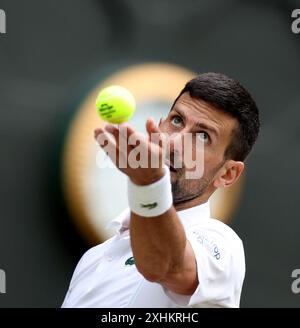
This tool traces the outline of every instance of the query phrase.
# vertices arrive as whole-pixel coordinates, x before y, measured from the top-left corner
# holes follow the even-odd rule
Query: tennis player
[[[119,227],[116,235],[103,243],[87,251],[82,257],[75,270],[62,307],[151,307],[165,307],[169,308],[184,307],[239,307],[240,300],[245,271],[245,261],[242,241],[230,227],[210,216],[209,197],[219,188],[231,187],[239,178],[244,169],[244,161],[255,143],[260,126],[257,106],[251,96],[240,83],[222,74],[216,73],[206,73],[198,76],[187,83],[176,99],[167,117],[161,120],[157,126],[151,117],[146,122],[147,136],[141,135],[127,124],[118,126],[107,125],[104,129],[95,129],[95,138],[103,148],[109,146],[116,151],[115,165],[128,177],[128,196],[129,208],[110,223]],[[159,160],[159,165],[138,166],[130,164],[130,153],[138,146],[141,152]],[[195,159],[200,154],[201,177],[188,179],[187,174],[196,169],[187,166],[183,154],[189,151]],[[162,143],[153,142],[152,134],[164,135],[169,153],[169,160],[165,160]],[[192,135],[192,142],[185,144],[183,140],[186,134]],[[139,139],[139,145],[128,141],[133,138]],[[178,151],[177,144],[184,144],[182,151]],[[130,165],[119,165],[124,161]],[[122,148],[124,141],[127,146]]]

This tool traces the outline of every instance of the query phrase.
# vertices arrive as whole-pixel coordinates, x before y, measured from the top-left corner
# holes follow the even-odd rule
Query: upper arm
[[[201,304],[230,307],[238,307],[245,273],[245,262],[243,246],[239,238],[234,233],[228,233],[228,228],[222,227],[220,222],[214,224],[211,222],[209,229],[197,229],[187,232],[187,244],[183,264],[180,271],[178,270],[177,274],[168,274],[161,284],[166,295],[173,301],[181,306],[192,306]]]

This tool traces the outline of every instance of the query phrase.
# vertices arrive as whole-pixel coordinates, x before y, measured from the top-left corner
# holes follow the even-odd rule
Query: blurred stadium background
[[[291,287],[293,270],[300,267],[299,173],[300,108],[300,36],[291,32],[291,11],[300,7],[299,1],[253,1],[139,0],[70,0],[36,1],[0,0],[0,8],[5,10],[7,18],[7,33],[0,35],[0,129],[1,134],[0,237],[0,269],[6,270],[7,294],[0,294],[0,307],[60,307],[75,266],[81,255],[99,236],[92,236],[96,227],[85,230],[77,218],[87,216],[74,214],[74,207],[66,204],[86,196],[85,210],[92,212],[89,217],[105,217],[106,221],[124,206],[124,200],[117,176],[112,176],[104,185],[97,182],[96,175],[89,176],[81,194],[76,198],[68,192],[64,199],[62,184],[69,185],[66,170],[66,143],[72,139],[72,147],[76,148],[76,138],[93,138],[88,124],[83,132],[78,115],[86,109],[96,87],[122,77],[123,72],[130,72],[124,79],[141,85],[136,94],[161,82],[166,91],[140,96],[146,101],[139,103],[144,115],[135,117],[137,127],[156,108],[157,115],[166,112],[171,101],[168,91],[178,87],[174,78],[170,84],[155,80],[154,67],[147,71],[147,65],[159,65],[158,70],[163,76],[164,68],[171,77],[176,70],[181,78],[195,72],[219,71],[238,79],[251,91],[261,111],[262,128],[260,137],[255,149],[248,161],[248,167],[234,212],[230,208],[232,226],[244,241],[247,269],[241,303],[241,307],[299,307],[300,294],[292,294]],[[118,190],[120,199],[112,205],[96,198],[91,190],[110,187],[110,192]],[[79,161],[94,153],[78,144]],[[89,165],[97,160],[92,155],[83,172],[91,172]],[[99,122],[83,115],[83,119],[96,126]],[[142,76],[136,74],[135,67],[143,67]],[[72,152],[71,162],[77,155]]]

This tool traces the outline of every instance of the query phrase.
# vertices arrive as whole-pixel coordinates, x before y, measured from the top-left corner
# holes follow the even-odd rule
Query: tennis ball
[[[119,86],[114,85],[105,88],[100,91],[98,95],[96,100],[96,104],[97,112],[102,119],[110,123],[117,124],[124,122],[129,120],[133,114],[135,110],[135,100],[133,96],[126,88]]]

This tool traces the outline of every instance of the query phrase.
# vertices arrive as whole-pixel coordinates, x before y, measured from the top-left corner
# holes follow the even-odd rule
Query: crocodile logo
[[[156,207],[157,207],[158,203],[157,205],[157,202],[153,202],[155,203],[144,204],[140,204],[142,208],[148,208],[150,210]]]
[[[131,257],[127,259],[125,263],[126,267],[128,265],[134,265],[135,264],[134,257]]]

